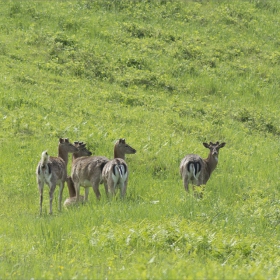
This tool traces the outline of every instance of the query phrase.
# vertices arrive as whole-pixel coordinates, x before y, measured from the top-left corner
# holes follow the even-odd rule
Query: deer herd
[[[61,210],[62,197],[65,181],[68,185],[69,197],[64,201],[64,206],[68,206],[88,201],[89,188],[92,187],[98,200],[101,196],[99,189],[99,185],[103,183],[107,197],[114,197],[119,188],[121,198],[125,198],[128,181],[129,172],[125,157],[126,154],[135,154],[136,150],[127,144],[124,138],[117,140],[114,146],[114,159],[110,160],[104,156],[93,156],[91,152],[87,149],[85,143],[77,141],[71,144],[67,138],[60,138],[58,145],[58,154],[56,158],[48,155],[47,151],[44,151],[38,164],[36,171],[37,182],[40,196],[40,214],[42,214],[43,190],[44,184],[49,185],[49,200],[50,214],[52,214],[52,208],[53,196],[56,186],[59,185],[59,210]],[[200,186],[206,184],[217,165],[218,159],[219,149],[225,146],[225,143],[203,143],[204,146],[210,150],[208,157],[204,159],[195,154],[189,154],[184,157],[180,164],[180,172],[185,190],[189,191],[188,186],[190,182],[194,186]],[[68,153],[72,153],[71,175],[67,176]],[[80,187],[85,187],[84,196],[80,195]]]

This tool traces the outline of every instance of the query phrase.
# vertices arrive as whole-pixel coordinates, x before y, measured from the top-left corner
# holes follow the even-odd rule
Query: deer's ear
[[[224,142],[220,144],[219,147],[220,148],[222,148],[227,144]]]
[[[209,148],[209,144],[204,142],[204,144],[203,142],[204,147]],[[211,145],[211,142],[210,143]]]
[[[69,139],[67,138],[64,139],[66,143],[69,143]]]
[[[62,143],[64,142],[64,139],[63,138],[59,138],[59,142]]]

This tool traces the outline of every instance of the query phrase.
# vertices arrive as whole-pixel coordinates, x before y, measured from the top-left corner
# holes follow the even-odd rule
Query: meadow
[[[280,279],[280,273],[280,143],[280,110],[279,105],[280,67],[280,2],[276,0],[171,0],[84,0],[50,1],[0,0],[0,144],[0,185],[2,192],[0,198],[0,279]],[[35,173],[42,151],[47,150],[50,155],[56,156],[59,137],[83,141],[94,155],[113,157],[113,147],[116,139],[123,138],[138,152],[126,158],[130,172],[126,200],[107,200],[103,185],[100,186],[101,200],[97,201],[91,188],[87,204],[58,210],[58,186],[55,192],[53,215],[49,215],[48,186],[44,188],[43,214],[39,216],[39,197]],[[205,187],[203,198],[199,199],[184,190],[179,173],[180,160],[187,154],[196,153],[205,158],[209,155],[202,142],[226,142],[226,146],[220,151],[219,164]],[[68,197],[68,189],[64,186],[63,201]],[[72,163],[69,156],[68,174]]]

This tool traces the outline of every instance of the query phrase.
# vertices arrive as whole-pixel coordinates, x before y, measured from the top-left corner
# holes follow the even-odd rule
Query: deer
[[[43,191],[44,183],[48,185],[50,189],[49,193],[50,203],[50,209],[49,213],[52,214],[52,206],[53,196],[56,186],[59,185],[59,210],[61,210],[61,204],[63,191],[65,182],[67,178],[68,153],[73,153],[78,151],[78,148],[73,145],[73,144],[69,142],[68,138],[60,138],[58,146],[58,156],[56,157],[49,156],[46,150],[42,152],[41,159],[37,165],[36,174],[37,182],[40,195],[40,214],[42,214]]]
[[[106,156],[91,156],[89,157],[85,157],[77,158],[74,162],[72,166],[71,175],[74,185],[76,194],[76,201],[78,204],[80,197],[80,186],[83,186],[85,189],[85,194],[84,199],[85,203],[88,200],[89,188],[92,187],[97,199],[100,200],[101,196],[99,189],[99,185],[103,183],[102,170],[109,160]],[[125,149],[126,144],[124,138],[119,145],[116,144],[120,142],[119,140],[115,145],[114,150],[120,156],[124,158],[126,152],[127,154],[127,149]],[[106,195],[108,195],[108,192],[105,186]]]
[[[117,188],[120,188],[120,194],[121,198],[125,198],[128,180],[128,169],[127,165],[125,161],[125,154],[135,154],[136,150],[127,144],[124,139],[120,139],[115,143],[114,150],[114,159],[107,162],[103,169],[102,173],[102,177],[104,184],[105,189],[107,196],[113,196],[116,194]]]
[[[72,166],[71,173],[71,178],[73,182],[75,190],[76,199],[76,203],[78,203],[80,198],[80,186],[83,186],[85,189],[84,203],[88,200],[89,188],[92,187],[95,194],[98,200],[100,200],[101,195],[99,190],[99,186],[102,182],[101,174],[102,170],[105,164],[110,160],[104,156],[90,156],[86,157],[77,158],[74,162]]]
[[[182,160],[180,164],[180,173],[183,180],[183,184],[186,191],[188,192],[189,190],[188,186],[190,181],[194,185],[198,186],[205,185],[209,179],[212,173],[215,169],[218,163],[219,149],[223,148],[227,143],[221,143],[217,142],[215,143],[209,142],[211,143],[203,143],[204,147],[210,150],[208,157],[205,160],[198,155],[194,154],[189,154],[185,156]]]
[[[74,162],[77,158],[88,156],[91,156],[92,154],[86,147],[86,143],[81,142],[79,141],[75,141],[74,144],[78,149],[78,151],[73,153],[72,156],[72,166]],[[70,197],[65,200],[64,202],[64,206],[67,207],[72,205],[76,203],[76,192],[74,186],[73,180],[72,180],[71,176],[68,176],[66,181],[67,183],[69,194]],[[82,200],[85,198],[82,196],[80,196],[80,200]]]

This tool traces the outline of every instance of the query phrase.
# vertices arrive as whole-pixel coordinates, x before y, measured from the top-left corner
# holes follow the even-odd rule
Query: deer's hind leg
[[[61,208],[62,198],[64,186],[64,182],[61,182],[59,186],[59,194],[58,198],[59,202],[59,211],[61,211]]]
[[[57,185],[53,184],[51,185],[50,186],[49,196],[50,200],[50,210],[49,214],[52,214],[52,209],[53,197],[56,186]]]
[[[43,196],[44,182],[43,182],[40,180],[38,180],[38,188],[40,196],[40,215],[42,214],[42,210]]]
[[[126,180],[120,183],[120,192],[122,200],[124,197],[125,199],[126,194],[128,179],[126,179]]]
[[[76,196],[76,201],[78,204],[80,197],[80,183],[78,182],[79,183],[74,183],[74,185]]]
[[[101,194],[99,190],[99,186],[100,180],[99,178],[95,178],[92,182],[92,187],[95,194],[98,200],[100,200],[101,196]]]
[[[183,179],[183,184],[186,191],[187,192],[189,192],[189,188],[188,187],[189,183],[189,179],[188,176],[184,176]]]
[[[84,202],[88,201],[88,197],[90,188],[89,187],[85,187],[85,191]]]

